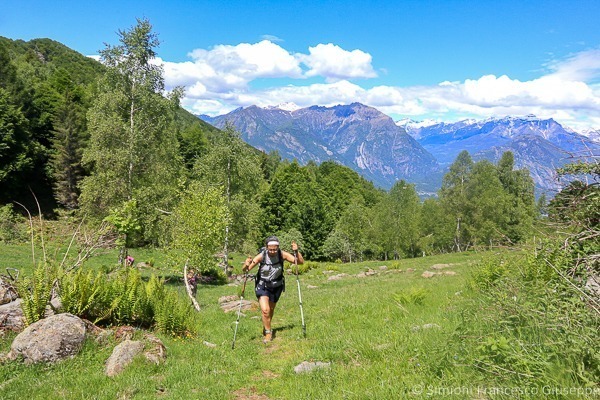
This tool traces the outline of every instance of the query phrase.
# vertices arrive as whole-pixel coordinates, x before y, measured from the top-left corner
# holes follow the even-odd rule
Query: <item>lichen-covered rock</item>
[[[330,368],[331,364],[330,362],[322,362],[318,361],[316,362],[312,362],[304,361],[298,365],[294,368],[294,372],[297,374],[311,372],[316,369]]]
[[[134,341],[127,339],[117,345],[106,363],[105,370],[105,374],[110,377],[115,376],[120,373],[132,362],[135,357],[143,351],[144,347],[144,343],[140,341]]]
[[[6,304],[0,305],[0,329],[3,329],[15,331],[21,331],[25,325],[25,321],[23,313],[21,306],[22,300],[18,299]]]
[[[4,282],[0,277],[0,305],[3,305],[12,302],[18,298],[18,295],[16,291],[12,285],[6,282]]]
[[[45,362],[52,363],[75,355],[80,351],[85,339],[86,328],[84,322],[79,318],[71,314],[65,313],[59,314],[37,321],[29,326],[14,339],[8,358],[13,360],[21,356],[26,363],[34,363]]]
[[[160,339],[155,336],[151,334],[146,334],[144,337],[145,346],[144,347],[144,355],[147,360],[154,364],[158,365],[166,361],[167,353],[166,348]]]

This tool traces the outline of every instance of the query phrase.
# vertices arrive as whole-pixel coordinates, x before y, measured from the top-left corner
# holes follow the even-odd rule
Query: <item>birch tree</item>
[[[156,241],[161,210],[169,210],[175,202],[176,187],[183,168],[178,152],[174,115],[182,91],[178,90],[169,98],[164,98],[164,81],[161,67],[153,63],[159,42],[148,19],[138,19],[136,25],[127,31],[118,31],[119,44],[114,46],[108,45],[100,52],[101,60],[108,70],[99,83],[99,92],[88,114],[89,145],[83,155],[83,161],[92,169],[92,174],[83,181],[80,199],[81,209],[85,215],[102,219],[112,210],[121,208],[124,204],[135,200],[138,208],[137,213],[141,227],[141,241]]]

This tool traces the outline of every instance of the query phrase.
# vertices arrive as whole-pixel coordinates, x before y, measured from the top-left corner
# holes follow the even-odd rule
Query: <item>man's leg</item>
[[[262,320],[264,329],[270,331],[271,329],[271,322],[273,314],[271,307],[272,302],[270,302],[268,296],[261,296],[259,299],[259,303],[261,310],[262,316]]]

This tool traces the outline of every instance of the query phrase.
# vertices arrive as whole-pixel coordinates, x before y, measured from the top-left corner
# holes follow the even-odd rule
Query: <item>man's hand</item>
[[[298,250],[298,246],[296,242],[294,241],[292,241],[292,250],[295,254]]]
[[[248,257],[245,261],[242,270],[245,274],[246,273],[248,272],[250,268],[250,264],[252,260],[252,258]]]

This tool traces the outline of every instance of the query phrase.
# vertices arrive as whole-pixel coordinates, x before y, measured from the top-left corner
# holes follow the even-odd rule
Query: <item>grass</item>
[[[231,349],[236,317],[235,313],[224,314],[218,306],[218,297],[239,293],[240,287],[225,286],[200,286],[196,297],[202,308],[197,320],[198,336],[189,338],[160,337],[168,349],[166,365],[154,366],[138,360],[117,377],[108,379],[103,373],[104,363],[111,353],[114,343],[104,346],[88,341],[79,356],[54,365],[27,366],[13,362],[0,365],[0,398],[5,399],[189,399],[390,399],[442,397],[447,398],[514,398],[520,396],[505,396],[506,391],[490,395],[487,390],[494,390],[495,376],[473,366],[472,359],[477,348],[462,348],[456,334],[464,322],[465,307],[477,304],[475,293],[467,289],[466,283],[477,262],[488,254],[468,252],[397,261],[344,264],[322,264],[300,276],[307,335],[303,339],[295,275],[286,277],[286,290],[277,307],[273,323],[276,333],[274,341],[265,346],[261,341],[261,324],[258,310],[246,312],[239,324],[235,349]],[[304,361],[331,362],[330,368],[295,375],[294,367]],[[427,280],[420,275],[434,264],[452,264],[444,271],[453,270],[457,275],[437,275]],[[13,254],[0,256],[0,268],[11,262],[19,266],[21,256],[28,253],[17,246],[8,248]],[[157,251],[133,254],[137,262],[147,258],[161,259]],[[9,335],[0,341],[0,352],[7,352],[14,335]],[[359,278],[354,275],[369,269],[376,271],[376,275]],[[349,274],[340,280],[328,280],[329,276],[342,273]],[[397,301],[408,293],[419,301]],[[246,288],[246,298],[255,299],[251,285]],[[239,264],[244,258],[236,255],[233,265]],[[210,348],[205,342],[217,345]]]

